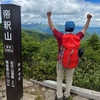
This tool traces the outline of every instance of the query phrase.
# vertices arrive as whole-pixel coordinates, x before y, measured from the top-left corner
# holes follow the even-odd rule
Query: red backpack
[[[71,34],[64,34],[62,38],[62,43],[61,52],[62,50],[61,61],[62,65],[66,68],[76,68],[76,67],[78,64],[78,50],[80,46],[80,37],[77,35],[73,34],[69,33]]]

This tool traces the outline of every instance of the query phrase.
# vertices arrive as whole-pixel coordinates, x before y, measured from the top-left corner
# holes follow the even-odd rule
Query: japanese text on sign
[[[6,10],[8,9],[4,10],[3,11],[3,15],[4,19],[3,24],[4,25],[3,28],[4,28],[6,32],[4,34],[4,39],[10,41],[12,40],[12,33],[8,32],[8,30],[12,30],[11,27],[11,21],[8,20],[11,18],[10,10]]]

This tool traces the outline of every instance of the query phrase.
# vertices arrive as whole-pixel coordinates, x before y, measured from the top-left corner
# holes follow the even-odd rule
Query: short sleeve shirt
[[[57,40],[58,42],[58,47],[60,51],[60,47],[62,46],[62,39],[63,33],[58,31],[55,27],[52,31],[54,36]],[[81,32],[76,33],[76,36],[77,34],[80,38],[81,40],[84,36],[83,32],[79,31]]]

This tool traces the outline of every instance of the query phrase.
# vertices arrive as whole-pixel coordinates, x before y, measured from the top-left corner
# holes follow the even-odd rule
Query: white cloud
[[[90,27],[91,26],[99,26],[100,24],[100,19],[99,21],[100,15],[100,3],[97,4],[97,3],[86,2],[83,0],[12,0],[12,3],[18,5],[22,6],[21,7],[21,12],[22,22],[46,22],[47,24],[47,17],[46,15],[47,11],[51,10],[52,12],[52,19],[54,23],[64,23],[68,20],[72,20],[75,21],[76,25],[81,25],[82,27],[85,23],[86,19],[86,15],[87,13],[91,13],[93,17],[91,21]],[[3,1],[5,0],[0,0]]]

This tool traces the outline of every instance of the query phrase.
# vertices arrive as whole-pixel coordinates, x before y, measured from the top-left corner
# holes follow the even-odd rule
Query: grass
[[[71,94],[70,97],[69,96],[68,100],[73,100],[73,96]]]

